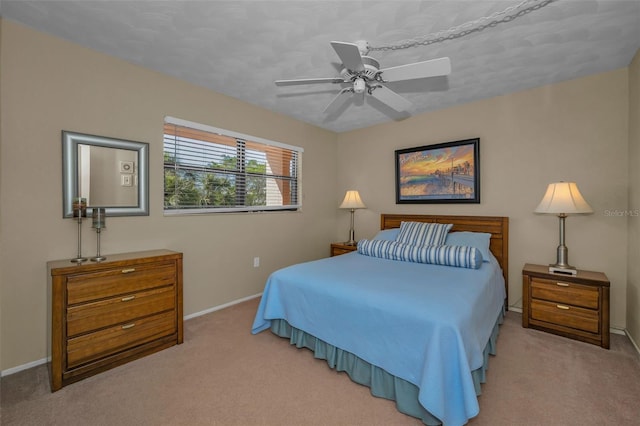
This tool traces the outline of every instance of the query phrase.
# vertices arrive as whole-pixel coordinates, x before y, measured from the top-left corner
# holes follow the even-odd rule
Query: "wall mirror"
[[[62,135],[63,155],[63,218],[73,217],[72,200],[77,197],[87,198],[87,214],[90,216],[94,207],[105,207],[107,216],[122,216],[149,215],[148,200],[148,150],[149,144],[145,143],[63,131]]]

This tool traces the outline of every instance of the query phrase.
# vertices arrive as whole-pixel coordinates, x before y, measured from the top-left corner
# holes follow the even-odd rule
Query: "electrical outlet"
[[[256,268],[260,266],[260,258],[258,257],[254,257],[253,262],[253,266]]]

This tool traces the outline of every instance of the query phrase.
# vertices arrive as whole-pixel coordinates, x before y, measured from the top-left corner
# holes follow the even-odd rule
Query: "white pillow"
[[[397,241],[406,244],[422,246],[436,246],[444,244],[447,234],[453,225],[451,224],[432,223],[410,222],[401,222],[400,231],[396,240]]]

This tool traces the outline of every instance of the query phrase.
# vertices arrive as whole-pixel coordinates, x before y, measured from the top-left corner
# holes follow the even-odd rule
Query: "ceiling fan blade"
[[[343,64],[348,70],[357,72],[364,71],[364,66],[360,52],[358,47],[356,44],[343,42],[332,41],[331,44],[334,49],[341,60]]]
[[[406,111],[414,105],[409,101],[386,87],[381,85],[377,85],[370,93],[373,97],[395,110],[401,112]]]
[[[389,82],[407,80],[430,77],[449,75],[451,72],[451,66],[450,59],[446,57],[415,63],[388,68],[380,70],[380,74],[384,82]]]
[[[323,112],[328,115],[330,115],[336,112],[349,98],[349,94],[353,92],[352,88],[348,87],[341,90],[339,94],[327,105]]]
[[[318,78],[300,79],[282,80],[278,80],[274,82],[277,86],[300,85],[306,84],[327,83],[344,83],[344,80],[342,78],[335,77],[331,78]]]

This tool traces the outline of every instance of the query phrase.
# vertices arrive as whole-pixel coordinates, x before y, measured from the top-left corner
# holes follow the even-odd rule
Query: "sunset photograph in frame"
[[[396,204],[413,203],[480,203],[479,144],[479,138],[475,138],[412,148],[403,149],[395,151],[396,169]]]

